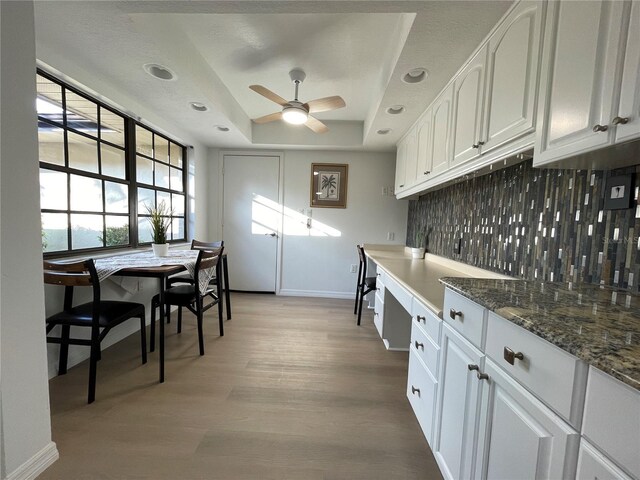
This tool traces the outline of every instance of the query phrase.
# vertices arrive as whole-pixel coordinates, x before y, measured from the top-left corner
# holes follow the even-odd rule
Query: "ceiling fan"
[[[295,86],[295,100],[287,101],[275,93],[263,86],[259,85],[252,85],[248,88],[283,107],[282,111],[263,116],[253,120],[256,123],[260,124],[283,119],[287,123],[294,124],[303,124],[316,133],[324,133],[328,131],[328,127],[310,114],[315,113],[329,111],[345,107],[345,101],[339,96],[331,96],[318,99],[303,103],[298,100],[298,87],[303,82],[306,76],[303,70],[295,69],[289,72],[290,77]]]

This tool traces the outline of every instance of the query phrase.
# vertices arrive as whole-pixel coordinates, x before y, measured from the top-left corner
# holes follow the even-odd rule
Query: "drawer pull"
[[[420,389],[416,388],[412,385],[411,389],[412,393],[412,394],[416,394],[416,392],[419,397],[420,395]]]
[[[379,312],[374,312],[374,316],[378,316],[379,314]]]
[[[468,370],[471,371],[479,371],[479,366],[474,364],[469,364],[468,366]]]
[[[503,352],[504,360],[508,362],[509,364],[514,365],[515,361],[515,359],[522,360],[524,359],[524,356],[522,352],[515,352],[511,349],[510,348],[505,346]]]
[[[463,315],[462,311],[457,311],[453,308],[451,308],[449,314],[451,319],[456,319],[456,317],[460,316],[462,320],[463,317]]]
[[[628,123],[629,122],[629,118],[628,117],[624,117],[616,116],[612,121],[613,125],[618,125],[622,124],[623,125]]]
[[[426,317],[424,316],[418,315],[417,314],[416,319],[419,324],[421,321],[426,324]]]
[[[421,348],[424,352],[424,344],[422,343],[420,343],[417,341],[416,340],[414,344],[416,349]]]
[[[489,380],[489,375],[485,373],[482,373],[478,372],[477,374],[477,378],[480,380]]]

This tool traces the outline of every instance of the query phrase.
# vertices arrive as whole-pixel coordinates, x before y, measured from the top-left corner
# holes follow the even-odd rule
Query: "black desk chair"
[[[202,287],[199,282],[194,281],[190,283],[182,283],[168,288],[165,292],[165,306],[159,306],[159,295],[154,296],[152,300],[151,325],[151,335],[155,337],[155,312],[157,307],[165,308],[168,316],[171,305],[178,306],[178,333],[181,333],[182,307],[186,308],[196,316],[197,322],[200,355],[204,355],[203,318],[204,312],[221,302],[219,283],[214,290],[209,282],[206,287]],[[194,279],[199,279],[201,270],[216,269],[223,251],[223,246],[209,250],[199,249],[194,271]],[[222,314],[219,308],[220,335],[223,336]],[[205,298],[211,298],[210,302],[204,303]]]
[[[47,337],[47,342],[60,344],[59,369],[58,373],[62,375],[67,373],[68,345],[82,345],[91,347],[88,395],[88,403],[92,403],[95,399],[97,364],[101,357],[100,344],[110,330],[114,327],[131,318],[139,318],[141,330],[141,348],[143,365],[147,362],[146,344],[145,311],[144,305],[138,303],[118,301],[103,301],[100,297],[100,287],[94,261],[90,260],[63,264],[44,261],[44,280],[46,284],[65,286],[64,305],[63,311],[51,316],[46,319],[46,330],[47,336],[57,325],[61,326],[61,337]],[[73,292],[75,286],[82,286],[93,287],[93,301],[73,307]],[[70,326],[91,328],[91,339],[70,338]]]
[[[376,277],[366,277],[367,269],[367,262],[363,247],[357,244],[357,248],[359,256],[359,267],[355,301],[354,314],[358,314],[357,321],[357,325],[361,324],[362,305],[363,305],[364,296],[376,289]]]

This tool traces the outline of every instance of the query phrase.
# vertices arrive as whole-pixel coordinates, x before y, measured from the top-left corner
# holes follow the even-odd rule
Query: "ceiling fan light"
[[[286,106],[282,111],[282,117],[285,122],[296,125],[303,124],[307,121],[308,117],[308,112],[304,108],[292,106]]]

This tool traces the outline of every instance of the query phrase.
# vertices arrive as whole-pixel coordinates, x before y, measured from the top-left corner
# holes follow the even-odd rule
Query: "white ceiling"
[[[231,148],[268,147],[290,145],[304,148],[390,150],[510,6],[512,1],[391,1],[371,0],[335,1],[164,1],[101,1],[36,1],[36,43],[39,62],[80,81],[84,78],[101,78],[101,85],[92,85],[102,96],[133,109],[132,105],[151,105],[157,119],[170,118],[186,134],[208,146]],[[253,124],[250,119],[280,110],[277,105],[248,89],[248,85],[261,84],[288,100],[293,98],[294,89],[287,73],[294,68],[302,68],[308,76],[300,88],[299,98],[303,101],[334,95],[342,95],[347,105],[344,109],[316,114],[331,130],[325,134],[314,134],[302,126],[292,126],[280,122],[262,125]],[[168,82],[151,78],[141,67],[147,63],[162,64],[176,73],[178,79]],[[402,76],[415,67],[425,67],[430,74],[424,83],[410,85],[401,81]],[[388,115],[386,108],[399,103],[407,108],[402,115]],[[191,110],[189,102],[201,102],[210,109],[204,113]],[[391,128],[389,135],[377,135],[377,129]],[[217,125],[229,126],[230,132],[218,132]]]

